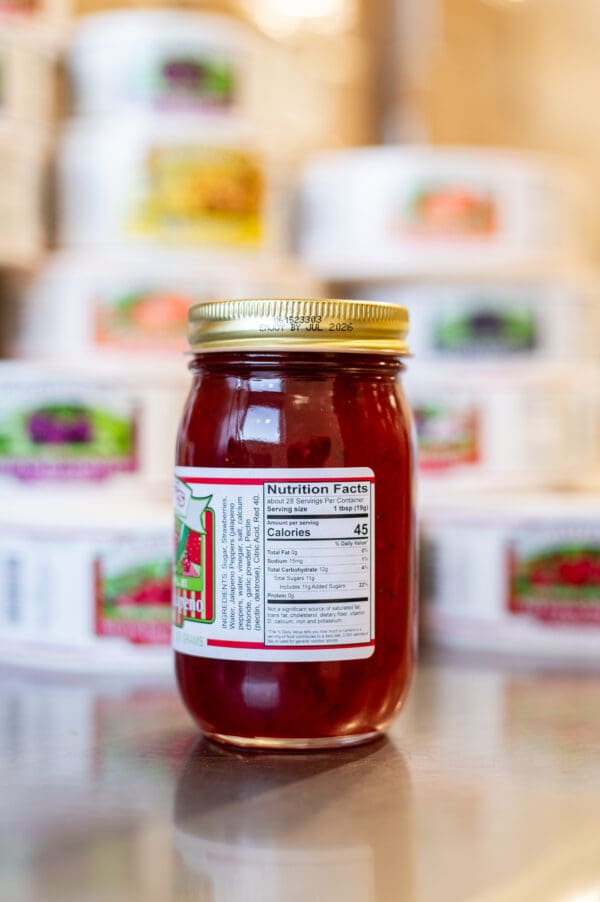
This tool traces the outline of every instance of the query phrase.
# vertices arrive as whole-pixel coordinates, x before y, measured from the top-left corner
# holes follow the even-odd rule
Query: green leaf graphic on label
[[[130,419],[99,408],[88,407],[81,404],[49,403],[32,408],[14,411],[0,423],[0,456],[20,458],[50,458],[55,456],[76,458],[91,457],[122,457],[130,455],[133,450],[133,424]]]
[[[232,103],[235,86],[235,75],[232,65],[226,61],[198,55],[184,55],[164,61],[156,78],[155,87],[159,102],[165,104],[185,101],[191,105],[215,105],[224,106]]]
[[[531,311],[501,311],[483,307],[476,311],[458,315],[440,315],[434,327],[434,345],[439,350],[454,352],[501,352],[505,353],[534,350],[537,343],[536,324]]]

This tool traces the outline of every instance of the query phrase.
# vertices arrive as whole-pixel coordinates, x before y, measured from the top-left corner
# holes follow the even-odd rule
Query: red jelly
[[[407,311],[393,305],[343,301],[219,301],[198,305],[190,313],[193,383],[180,426],[175,475],[176,546],[173,607],[177,678],[183,699],[202,730],[213,739],[249,747],[325,747],[366,741],[384,730],[405,699],[414,664],[415,632],[415,555],[413,438],[411,416],[400,385],[407,327]]]

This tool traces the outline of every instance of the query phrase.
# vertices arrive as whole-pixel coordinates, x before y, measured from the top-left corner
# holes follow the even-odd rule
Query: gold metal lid
[[[408,357],[409,351],[406,341],[408,329],[408,313],[405,308],[392,304],[358,300],[312,299],[288,299],[250,299],[209,301],[194,305],[189,312],[189,343],[193,352],[214,352],[228,350],[278,350],[371,353]]]

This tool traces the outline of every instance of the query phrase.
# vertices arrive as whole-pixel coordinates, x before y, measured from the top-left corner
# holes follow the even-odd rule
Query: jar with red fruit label
[[[401,385],[408,324],[407,311],[395,305],[354,300],[217,300],[192,307],[189,330],[193,382],[180,424],[175,465],[175,555],[173,605],[173,639],[179,688],[189,711],[208,738],[236,745],[259,748],[333,747],[367,741],[384,731],[405,700],[413,668],[415,633],[414,445],[412,419]]]

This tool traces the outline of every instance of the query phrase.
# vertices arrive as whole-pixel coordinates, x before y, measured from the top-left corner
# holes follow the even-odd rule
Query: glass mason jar
[[[177,445],[174,495],[176,524],[173,612],[177,679],[184,703],[209,738],[245,747],[290,748],[333,747],[374,739],[386,728],[406,697],[414,663],[416,634],[414,484],[414,442],[410,412],[400,384],[408,323],[407,311],[394,305],[355,301],[295,300],[214,301],[197,305],[189,312],[193,382],[181,421]]]

